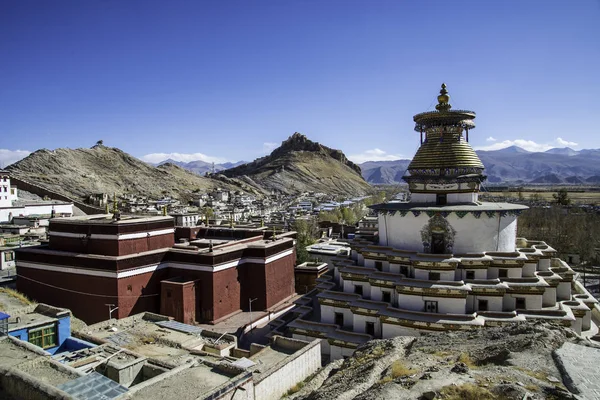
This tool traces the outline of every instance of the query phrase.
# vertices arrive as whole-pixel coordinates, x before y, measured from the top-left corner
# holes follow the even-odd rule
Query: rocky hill
[[[38,150],[22,160],[7,167],[13,176],[76,199],[83,199],[93,193],[130,193],[147,195],[157,199],[166,195],[176,198],[181,198],[195,190],[205,190],[217,187],[228,187],[233,190],[240,189],[239,183],[232,180],[225,182],[201,177],[170,163],[154,167],[116,148],[97,145],[89,149],[84,148],[74,149]]]
[[[568,346],[570,353],[575,349],[583,353],[598,353],[597,346],[590,341],[579,340],[572,331],[557,324],[546,322],[528,322],[495,328],[489,328],[473,331],[443,332],[423,335],[419,337],[399,337],[391,339],[371,341],[359,348],[350,359],[334,361],[296,388],[289,398],[298,400],[403,399],[479,399],[483,400],[506,399],[565,399],[588,398],[574,382],[566,365],[556,351],[563,352]],[[580,393],[581,397],[574,397],[570,390]]]
[[[551,149],[545,152],[530,152],[516,146],[512,146],[504,149],[493,151],[476,151],[485,167],[485,173],[488,177],[488,183],[541,184],[596,184],[600,173],[600,150],[584,150],[578,151],[568,148],[559,148]],[[410,160],[375,162],[371,161],[360,164],[363,176],[370,184],[390,184],[401,183]]]
[[[244,180],[249,184],[253,182],[262,188],[291,194],[309,191],[348,195],[358,195],[367,193],[371,186],[362,178],[360,167],[348,160],[342,152],[311,141],[305,136],[299,133],[294,133],[269,155],[248,163],[220,172],[225,176]]]

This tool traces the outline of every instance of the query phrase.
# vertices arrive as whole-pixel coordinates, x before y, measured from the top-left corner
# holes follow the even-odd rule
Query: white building
[[[307,309],[311,305],[319,308],[318,312],[304,314],[321,316],[319,321],[312,321],[300,316],[288,326],[294,338],[325,337],[329,343],[331,359],[349,355],[338,349],[355,349],[367,338],[387,338],[403,335],[418,335],[422,332],[446,330],[466,330],[533,319],[555,319],[579,333],[592,330],[591,313],[597,302],[582,286],[573,282],[574,272],[566,263],[556,257],[556,251],[544,242],[517,238],[517,216],[528,207],[516,204],[480,202],[478,197],[484,166],[468,142],[468,132],[474,128],[475,112],[451,109],[447,92],[443,84],[435,111],[415,115],[416,131],[421,133],[421,145],[408,168],[407,180],[411,194],[409,202],[393,202],[371,206],[377,212],[378,246],[358,238],[351,242],[352,252],[350,258],[333,260],[334,272],[332,280],[322,280],[318,286],[317,304],[297,302]]]
[[[0,170],[0,223],[7,222],[11,222],[14,217],[43,216],[49,217],[54,213],[55,216],[73,216],[73,203],[50,201],[28,202],[18,201],[18,193],[16,187],[11,187],[10,176],[9,172],[4,170]]]
[[[5,207],[11,207],[13,201],[18,199],[17,193],[17,189],[15,187],[11,187],[10,176],[9,172],[4,170],[0,170],[0,208]]]

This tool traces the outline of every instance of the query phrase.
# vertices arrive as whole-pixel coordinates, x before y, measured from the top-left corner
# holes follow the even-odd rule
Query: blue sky
[[[0,4],[0,162],[5,164],[38,148],[90,147],[98,140],[152,162],[166,154],[182,160],[250,160],[263,155],[297,130],[328,146],[341,149],[355,161],[412,157],[419,144],[418,134],[413,131],[412,115],[432,108],[441,83],[446,81],[454,107],[477,111],[477,129],[469,136],[475,148],[498,148],[516,143],[530,150],[544,150],[551,147],[600,148],[597,124],[600,52],[600,2],[592,0],[564,1],[270,1],[4,0]]]

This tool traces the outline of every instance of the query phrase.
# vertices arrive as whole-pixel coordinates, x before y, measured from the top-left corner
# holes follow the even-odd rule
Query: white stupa
[[[481,185],[485,179],[483,164],[468,142],[469,131],[475,128],[475,112],[462,110],[452,110],[446,85],[442,85],[435,111],[421,113],[414,116],[415,130],[421,134],[421,145],[410,164],[405,179],[409,185],[410,198],[409,202],[393,202],[371,206],[378,214],[378,246],[363,240],[353,240],[351,257],[334,260],[334,277],[328,280],[321,278],[316,296],[303,298],[298,303],[297,318],[287,326],[293,337],[307,339],[318,337],[328,340],[323,349],[334,359],[350,355],[357,346],[373,338],[386,338],[403,335],[418,335],[422,332],[476,329],[503,324],[518,323],[527,319],[553,319],[573,328],[579,334],[592,333],[591,310],[597,302],[580,284],[573,281],[574,272],[566,263],[555,257],[556,251],[544,242],[517,238],[517,216],[528,207],[519,204],[481,202],[478,197]]]

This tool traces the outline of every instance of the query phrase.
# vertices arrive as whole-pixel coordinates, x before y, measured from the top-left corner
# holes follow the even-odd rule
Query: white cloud
[[[556,143],[557,143],[562,146],[567,147],[574,147],[578,146],[578,143],[565,140],[559,137],[556,139]]]
[[[566,141],[561,138],[558,138],[553,141],[548,143],[538,143],[534,141],[522,139],[510,140],[505,140],[501,142],[496,142],[490,145],[477,147],[474,149],[489,151],[498,150],[512,146],[517,146],[531,152],[543,152],[552,148],[563,147],[574,147],[578,145],[578,143]]]
[[[227,162],[228,160],[218,157],[214,157],[210,156],[200,153],[150,153],[139,158],[146,162],[155,164],[166,160],[171,159],[175,161],[185,162],[198,161],[198,160],[211,163],[211,162],[220,163]]]
[[[359,164],[368,161],[391,161],[406,158],[401,155],[389,154],[382,150],[377,148],[373,149],[367,150],[359,154],[349,155],[348,158],[352,161]]]
[[[28,156],[32,152],[24,150],[16,150],[0,149],[0,168],[5,167],[22,159]]]
[[[269,153],[279,146],[279,144],[274,142],[264,142],[263,145],[263,153]]]
[[[486,141],[491,142],[495,142],[498,140],[495,138],[490,136],[490,137],[487,138]]]

